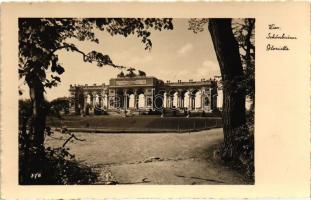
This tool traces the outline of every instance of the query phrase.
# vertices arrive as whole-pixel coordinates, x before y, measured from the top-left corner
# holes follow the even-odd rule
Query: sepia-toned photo
[[[19,100],[19,181],[19,185],[61,185],[65,184],[104,185],[135,184],[164,185],[211,185],[215,184],[232,185],[254,184],[254,119],[255,97],[255,18],[249,18],[96,18],[18,18]]]

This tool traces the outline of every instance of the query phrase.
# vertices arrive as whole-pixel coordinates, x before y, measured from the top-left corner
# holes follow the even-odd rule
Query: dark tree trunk
[[[29,87],[30,96],[32,104],[32,111],[30,131],[30,142],[28,152],[29,150],[29,156],[30,160],[25,160],[26,178],[26,183],[41,184],[45,175],[44,169],[45,167],[44,139],[44,134],[45,130],[47,109],[44,97],[44,87],[39,77],[35,75],[29,75],[26,79],[27,83]],[[34,176],[39,176],[35,178]]]
[[[248,19],[247,33],[245,41],[246,41],[245,62],[246,60],[246,75],[250,76],[249,75],[250,73],[254,73],[252,68],[252,64],[251,62],[252,58],[251,54],[251,50],[253,50],[253,54],[255,54],[255,50],[254,47],[251,42],[251,38],[252,34],[255,24],[255,20],[253,19]],[[254,111],[255,103],[255,94],[254,83],[255,85],[254,79],[252,79],[248,81],[247,82],[252,85],[250,86],[253,88],[253,92],[251,92],[249,96],[250,96],[252,102],[251,106],[251,110]]]
[[[236,154],[237,144],[235,139],[236,137],[236,129],[245,125],[245,88],[241,85],[244,78],[243,70],[239,52],[238,44],[234,37],[232,30],[231,23],[231,19],[209,19],[209,29],[220,67],[222,77],[223,85],[223,123],[224,141],[224,145],[222,151],[222,155],[225,160],[230,160],[235,158]]]
[[[44,138],[44,134],[46,122],[46,106],[44,96],[44,89],[43,85],[41,81],[37,76],[33,76],[31,82],[28,82],[29,89],[31,101],[32,103],[32,124],[31,128],[32,136],[32,146],[41,149],[43,148]]]

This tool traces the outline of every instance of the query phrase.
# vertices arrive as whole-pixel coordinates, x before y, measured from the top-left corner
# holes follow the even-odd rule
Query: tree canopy
[[[240,55],[245,76],[245,80],[241,86],[246,87],[246,94],[254,103],[255,95],[255,37],[255,19],[251,18],[247,18],[243,19],[236,19],[232,20],[232,31],[234,35],[236,41],[238,42]],[[189,27],[188,29],[193,31],[194,33],[198,33],[204,31],[206,26],[210,19],[204,18],[193,18],[189,20]]]
[[[96,43],[100,42],[94,33],[94,29],[108,32],[111,36],[120,35],[126,37],[131,34],[136,35],[145,46],[146,51],[152,49],[152,43],[150,38],[151,34],[150,29],[161,30],[169,30],[173,29],[172,19],[148,18],[144,19],[140,18],[85,18],[81,19],[75,18],[19,18],[19,72],[20,78],[25,78],[27,85],[32,84],[34,75],[39,77],[45,87],[49,87],[56,86],[60,80],[60,76],[66,69],[62,66],[56,53],[59,50],[64,49],[68,51],[80,53],[84,62],[94,62],[100,67],[105,65],[120,68],[124,68],[124,66],[115,64],[107,54],[100,52],[93,51],[89,52],[84,52],[79,49],[72,43],[68,43],[67,39],[72,38],[81,41],[88,41]],[[48,78],[46,71],[49,70],[53,73]]]

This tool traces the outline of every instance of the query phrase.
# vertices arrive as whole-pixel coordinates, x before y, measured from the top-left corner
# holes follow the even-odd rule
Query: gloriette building
[[[100,85],[70,85],[70,89],[71,111],[80,114],[80,113],[91,114],[98,110],[105,111],[125,110],[138,111],[161,111],[164,109],[176,110],[181,111],[189,110],[193,112],[199,111],[210,112],[217,107],[217,80],[207,80],[203,79],[198,81],[189,80],[187,83],[180,80],[176,82],[163,82],[163,81],[151,76],[135,76],[133,77],[121,77],[109,79],[109,85],[104,84]]]

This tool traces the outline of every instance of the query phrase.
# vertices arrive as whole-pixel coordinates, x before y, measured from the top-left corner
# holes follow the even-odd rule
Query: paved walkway
[[[65,146],[69,147],[71,152],[75,154],[77,159],[88,165],[93,166],[100,174],[98,184],[105,184],[115,181],[120,184],[245,184],[245,180],[239,173],[224,166],[217,159],[218,156],[214,152],[215,147],[223,140],[222,129],[212,129],[212,130],[190,133],[174,133],[132,134],[115,134],[75,133],[76,137],[87,141],[72,141]],[[60,146],[64,141],[48,138],[47,144],[53,146]],[[61,137],[61,134],[56,134],[55,137]],[[69,137],[65,135],[64,139]]]

